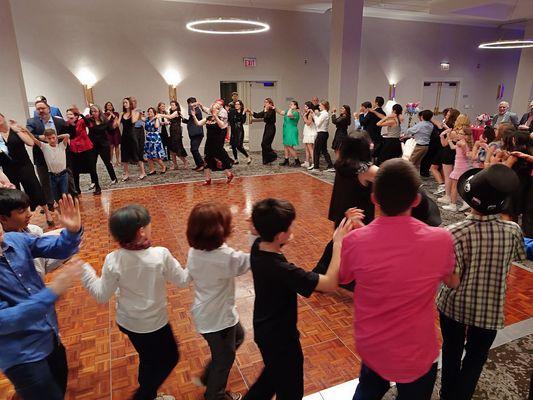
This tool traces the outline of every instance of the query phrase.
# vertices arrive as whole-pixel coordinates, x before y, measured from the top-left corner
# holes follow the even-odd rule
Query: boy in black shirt
[[[254,281],[255,297],[253,322],[255,340],[261,352],[265,366],[261,374],[243,399],[250,400],[270,400],[275,394],[277,400],[297,400],[303,398],[303,357],[297,326],[297,294],[309,297],[315,290],[326,292],[337,290],[338,284],[338,275],[342,240],[352,227],[352,220],[357,226],[363,217],[361,210],[357,211],[350,221],[343,220],[333,236],[333,255],[326,276],[304,270],[287,261],[280,249],[292,238],[293,222],[296,216],[294,206],[285,200],[266,199],[255,203],[252,213],[252,224],[259,237],[252,246],[250,262]]]

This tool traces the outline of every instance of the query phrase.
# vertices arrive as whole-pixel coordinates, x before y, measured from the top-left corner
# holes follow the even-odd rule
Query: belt
[[[67,174],[67,169],[64,170],[58,173],[49,172],[49,174],[55,177],[58,177],[64,175],[66,172]]]
[[[416,146],[426,147],[430,145],[428,144],[416,144]]]

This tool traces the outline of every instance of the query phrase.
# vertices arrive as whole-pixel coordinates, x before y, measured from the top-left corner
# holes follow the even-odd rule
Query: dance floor
[[[181,263],[185,264],[188,247],[185,235],[186,219],[194,203],[209,200],[223,201],[230,205],[235,216],[235,231],[228,244],[239,249],[248,249],[247,224],[245,220],[254,202],[265,197],[275,197],[287,199],[295,204],[297,211],[295,239],[284,249],[288,259],[307,269],[311,269],[320,255],[332,232],[332,223],[326,219],[331,189],[331,185],[304,173],[297,173],[238,178],[229,186],[222,181],[215,181],[211,187],[204,187],[198,182],[123,189],[103,192],[102,196],[83,195],[81,201],[85,235],[80,255],[99,270],[106,255],[116,247],[107,230],[107,217],[111,211],[129,203],[145,204],[152,216],[154,245],[166,246]],[[136,386],[137,356],[127,339],[118,329],[114,321],[114,300],[106,304],[98,304],[78,284],[57,303],[60,330],[68,355],[70,372],[67,399],[127,399]],[[308,299],[299,298],[299,326],[305,359],[305,393],[310,394],[355,378],[359,375],[360,362],[352,334],[352,317],[351,294],[341,289],[332,295],[315,294]],[[181,361],[160,390],[181,399],[202,399],[202,390],[192,385],[191,378],[199,374],[209,358],[209,350],[203,338],[195,332],[189,312],[193,295],[190,289],[179,289],[168,286],[170,321],[179,344]],[[237,307],[248,337],[239,351],[228,384],[231,390],[245,392],[261,371],[262,363],[260,354],[253,341],[252,318],[254,295],[251,273],[237,279]],[[533,316],[533,278],[531,273],[513,266],[510,274],[505,324],[511,324]],[[0,399],[8,399],[13,390],[3,375],[0,379]],[[42,222],[42,216],[35,216],[35,222]]]

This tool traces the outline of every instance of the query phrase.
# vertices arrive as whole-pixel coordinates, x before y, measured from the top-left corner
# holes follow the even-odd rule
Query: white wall
[[[18,51],[16,37],[11,15],[11,9],[9,0],[0,0],[0,102],[0,113],[4,114],[7,118],[16,120],[23,123],[26,117],[25,111],[26,107],[25,89],[22,77],[22,73],[20,59]]]
[[[327,96],[329,52],[329,15],[308,13],[188,4],[154,0],[94,0],[88,3],[66,0],[50,0],[43,2],[28,0],[13,0],[11,4],[28,98],[43,94],[54,104],[64,108],[73,103],[83,104],[82,89],[75,75],[83,67],[89,68],[99,78],[93,90],[96,102],[101,104],[110,99],[118,109],[123,96],[135,95],[143,108],[168,99],[167,85],[161,76],[167,68],[175,68],[184,79],[178,88],[179,101],[183,103],[188,96],[195,96],[206,102],[218,97],[220,80],[275,80],[279,82],[277,102],[283,105],[289,96],[302,101],[314,95]],[[515,51],[485,52],[475,49],[479,40],[498,38],[496,29],[369,18],[363,18],[363,38],[358,97],[362,101],[381,95],[387,97],[389,79],[398,82],[397,99],[401,104],[421,99],[423,80],[431,78],[453,78],[461,81],[460,109],[466,104],[472,105],[471,115],[482,112],[493,112],[496,108],[496,90],[499,83],[506,85],[505,98],[511,99],[520,53]],[[254,36],[235,37],[202,35],[187,31],[184,26],[189,19],[215,16],[233,16],[258,18],[271,23],[270,33]],[[256,56],[258,65],[255,69],[244,69],[242,61],[243,56]],[[440,72],[439,65],[444,58],[451,62],[451,71]]]

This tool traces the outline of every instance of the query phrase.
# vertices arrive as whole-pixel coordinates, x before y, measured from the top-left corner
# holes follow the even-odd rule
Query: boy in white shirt
[[[99,302],[107,302],[116,292],[116,321],[121,332],[128,336],[139,355],[138,388],[133,396],[134,400],[174,400],[174,396],[157,394],[157,390],[178,363],[179,357],[178,347],[168,320],[166,282],[171,282],[180,287],[187,286],[189,281],[188,274],[165,247],[151,247],[151,219],[147,209],[142,206],[133,204],[119,209],[112,213],[109,220],[109,230],[121,248],[107,255],[99,279],[90,264],[85,264],[82,276],[82,283],[92,296]]]
[[[193,383],[206,386],[205,400],[241,400],[241,394],[226,391],[227,380],[235,358],[236,351],[244,341],[244,331],[240,323],[235,304],[235,277],[242,275],[250,269],[250,255],[229,247],[225,243],[232,231],[232,215],[228,205],[212,202],[204,202],[196,205],[190,213],[187,228],[187,237],[190,247],[187,264],[188,273],[195,285],[194,299],[191,310],[196,329],[208,343],[211,351],[212,359],[206,367],[201,377]]]
[[[61,198],[63,194],[68,194],[68,172],[66,162],[66,150],[69,138],[69,134],[59,135],[59,137],[54,129],[46,129],[43,136],[38,139],[37,138],[33,137],[35,144],[41,148],[47,165],[50,177],[51,187],[53,198],[57,201]],[[44,139],[46,143],[41,141],[40,139]]]

